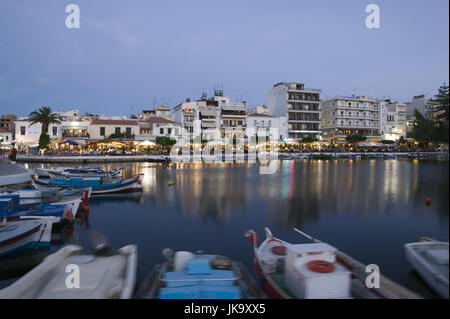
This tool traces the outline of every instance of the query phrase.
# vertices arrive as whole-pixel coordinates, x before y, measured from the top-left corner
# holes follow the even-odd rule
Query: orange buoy
[[[431,204],[431,199],[432,198],[428,197],[425,199],[425,202],[426,206],[430,206]]]
[[[320,273],[326,273],[333,272],[335,268],[335,267],[332,263],[322,260],[314,260],[307,263],[307,267],[312,271]]]

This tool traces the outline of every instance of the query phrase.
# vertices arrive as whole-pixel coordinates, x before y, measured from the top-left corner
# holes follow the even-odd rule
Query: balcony
[[[75,133],[63,132],[62,135],[62,137],[67,138],[84,138],[88,139],[90,137],[89,133]]]

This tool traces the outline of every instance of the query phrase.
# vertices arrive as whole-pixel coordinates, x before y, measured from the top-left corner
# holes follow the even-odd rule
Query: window
[[[25,135],[26,133],[26,127],[25,126],[21,126],[20,129],[21,135]]]
[[[57,127],[55,126],[52,127],[52,132],[53,136],[56,136],[57,134]]]
[[[8,141],[9,136],[7,134],[5,137],[6,141]]]
[[[105,127],[100,127],[100,136],[105,136]]]
[[[168,133],[170,136],[172,129],[171,128],[168,128]]]
[[[115,127],[115,134],[120,134],[120,127]]]
[[[131,128],[130,127],[126,127],[126,136],[128,136],[128,137],[132,135],[131,130]]]
[[[164,133],[164,128],[160,128],[160,134],[163,135]]]

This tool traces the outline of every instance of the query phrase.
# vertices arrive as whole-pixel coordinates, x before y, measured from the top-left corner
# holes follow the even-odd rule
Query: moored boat
[[[21,216],[51,216],[56,217],[58,221],[65,219],[72,221],[76,213],[81,202],[81,200],[77,198],[66,201],[59,204],[55,203],[47,204],[20,205],[19,194],[13,194],[0,194],[0,211],[4,213],[4,216],[8,221],[19,220]]]
[[[52,225],[55,221],[55,219],[50,217],[48,218],[28,218],[22,221],[10,222],[0,224],[0,257],[4,257],[21,251],[39,248],[40,249],[45,248],[45,249],[50,247]]]
[[[142,191],[141,179],[140,175],[136,176],[136,177],[124,180],[113,180],[110,176],[94,177],[66,177],[56,178],[49,180],[36,179],[34,182],[37,187],[50,187],[73,188],[82,188],[91,187],[91,194],[101,194],[118,192],[137,191]]]
[[[290,299],[294,298],[305,299],[331,299],[350,298],[373,299],[420,298],[420,296],[393,282],[380,274],[380,288],[369,288],[366,284],[367,273],[366,266],[358,262],[349,256],[330,245],[322,242],[296,229],[300,233],[309,239],[313,243],[301,244],[291,244],[274,237],[270,230],[265,228],[266,238],[258,247],[258,239],[256,233],[252,230],[247,231],[245,235],[250,239],[254,250],[254,270],[258,281],[269,298],[280,299]]]
[[[173,257],[173,252],[166,248],[162,253],[169,258],[167,262],[155,266],[141,285],[137,293],[137,298],[152,299],[254,299],[264,297],[264,294],[254,281],[249,273],[241,263],[233,261],[227,257],[218,255],[200,253],[196,254],[184,251],[177,251]]]
[[[405,253],[408,260],[416,271],[432,289],[442,297],[448,299],[449,297],[449,242],[442,242],[427,238],[422,238],[422,241],[405,244]]]
[[[52,175],[57,176],[83,177],[104,176],[116,176],[121,177],[123,172],[122,168],[112,171],[105,171],[99,168],[70,168],[61,167],[52,169],[37,168],[33,171],[40,177],[51,178]]]
[[[137,248],[134,244],[126,246],[114,251],[99,253],[85,251],[82,247],[74,245],[68,245],[53,254],[46,257],[41,263],[10,286],[0,290],[0,299],[18,299],[22,298],[31,299],[121,299],[129,298],[133,295],[136,278],[137,262]],[[71,286],[67,286],[67,277],[76,272],[79,274],[79,281],[74,278]],[[79,268],[74,271],[74,265]]]

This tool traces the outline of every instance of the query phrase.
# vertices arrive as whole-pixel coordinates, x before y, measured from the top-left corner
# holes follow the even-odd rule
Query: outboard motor
[[[90,239],[92,248],[96,255],[102,255],[108,253],[111,249],[108,238],[104,234],[99,231],[95,230],[91,230],[90,233]]]

